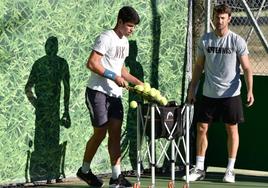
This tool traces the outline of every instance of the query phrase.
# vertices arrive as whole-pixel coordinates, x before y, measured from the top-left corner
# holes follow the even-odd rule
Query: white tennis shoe
[[[235,183],[235,175],[234,170],[227,169],[225,173],[225,175],[223,179],[223,182],[231,183]]]
[[[189,176],[189,181],[194,181],[203,180],[205,177],[205,171],[203,170],[198,169],[195,167],[194,169],[193,167],[190,171]],[[186,175],[181,178],[184,180],[186,180]]]

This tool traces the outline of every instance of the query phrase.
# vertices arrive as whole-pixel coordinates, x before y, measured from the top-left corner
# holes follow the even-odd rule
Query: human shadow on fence
[[[35,124],[34,141],[29,141],[29,150],[27,153],[27,160],[25,174],[26,182],[34,182],[44,180],[48,183],[52,183],[52,181],[60,182],[62,177],[65,177],[64,170],[64,161],[67,142],[66,141],[60,144],[60,126],[67,128],[71,127],[71,122],[69,114],[69,109],[70,87],[69,80],[70,78],[69,67],[66,60],[57,55],[58,49],[58,39],[53,36],[48,38],[45,44],[45,49],[46,55],[45,55],[34,62],[27,82],[25,88],[25,93],[28,99],[35,109]],[[63,84],[64,92],[64,111],[61,119],[60,117],[61,83]]]
[[[151,0],[152,16],[152,27],[151,25],[152,33],[152,56],[151,69],[150,82],[151,86],[157,89],[159,88],[159,56],[160,46],[161,28],[161,17],[158,12],[156,0]]]
[[[159,77],[158,73],[159,67],[159,52],[160,46],[161,24],[160,16],[158,13],[156,0],[151,0],[152,18],[152,23],[151,27],[152,33],[152,43],[151,66],[150,68],[151,72],[149,77],[151,86],[157,89],[159,88],[159,80],[158,82]],[[130,163],[133,170],[136,170],[137,166],[137,126],[137,110],[129,108],[127,116],[126,130],[123,134],[122,150],[123,156],[122,158],[124,158],[126,154],[129,154]],[[130,49],[129,56],[126,60],[126,66],[128,66],[130,70],[130,73],[139,79],[144,82],[144,74],[143,69],[140,63],[136,61],[138,52],[136,41],[130,41]],[[129,92],[128,104],[133,100],[134,100],[143,104],[143,100],[141,96],[131,92]]]
[[[132,169],[136,169],[137,153],[137,128],[136,130],[137,124],[136,122],[137,118],[137,113],[136,109],[133,109],[129,108],[128,110],[126,128],[123,134],[123,138],[122,147],[123,158],[128,154],[132,168]],[[139,79],[139,80],[144,81],[144,72],[141,64],[137,61],[138,49],[136,41],[132,40],[133,41],[129,41],[129,55],[126,59],[125,61],[126,65],[129,69],[130,74],[131,74]],[[135,93],[131,92],[129,92],[128,99],[128,104],[133,100],[138,102],[142,104],[143,100],[141,96]]]

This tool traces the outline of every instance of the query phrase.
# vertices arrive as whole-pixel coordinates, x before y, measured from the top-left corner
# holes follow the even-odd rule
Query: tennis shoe
[[[78,170],[76,175],[77,175],[78,178],[84,181],[89,185],[93,187],[99,188],[103,186],[104,182],[103,184],[103,180],[102,180],[92,173],[91,170],[86,174],[83,173],[80,167],[79,170]]]
[[[131,188],[133,187],[132,183],[131,183],[121,174],[120,174],[117,179],[110,178],[109,185],[110,188]]]
[[[195,167],[191,169],[189,173],[189,181],[194,181],[203,180],[205,177],[205,171],[203,170],[198,169]],[[181,179],[186,180],[186,175]]]
[[[234,170],[227,169],[225,173],[225,175],[223,179],[223,182],[231,183],[235,183],[235,175]]]

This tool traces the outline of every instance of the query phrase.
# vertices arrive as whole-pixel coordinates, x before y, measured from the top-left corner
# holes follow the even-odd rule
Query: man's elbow
[[[243,70],[244,74],[251,75],[253,71],[251,67],[249,65],[248,67],[244,67]]]

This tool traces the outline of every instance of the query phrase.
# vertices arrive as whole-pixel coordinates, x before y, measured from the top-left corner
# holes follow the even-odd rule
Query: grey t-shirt
[[[243,38],[231,31],[229,31],[226,35],[222,37],[217,36],[214,32],[206,33],[201,39],[199,43],[197,52],[199,56],[205,57],[205,63],[204,67],[205,75],[205,79],[203,87],[203,95],[208,97],[215,98],[223,98],[236,96],[240,94],[241,83],[240,78],[240,63],[238,57],[248,54],[247,44]]]

